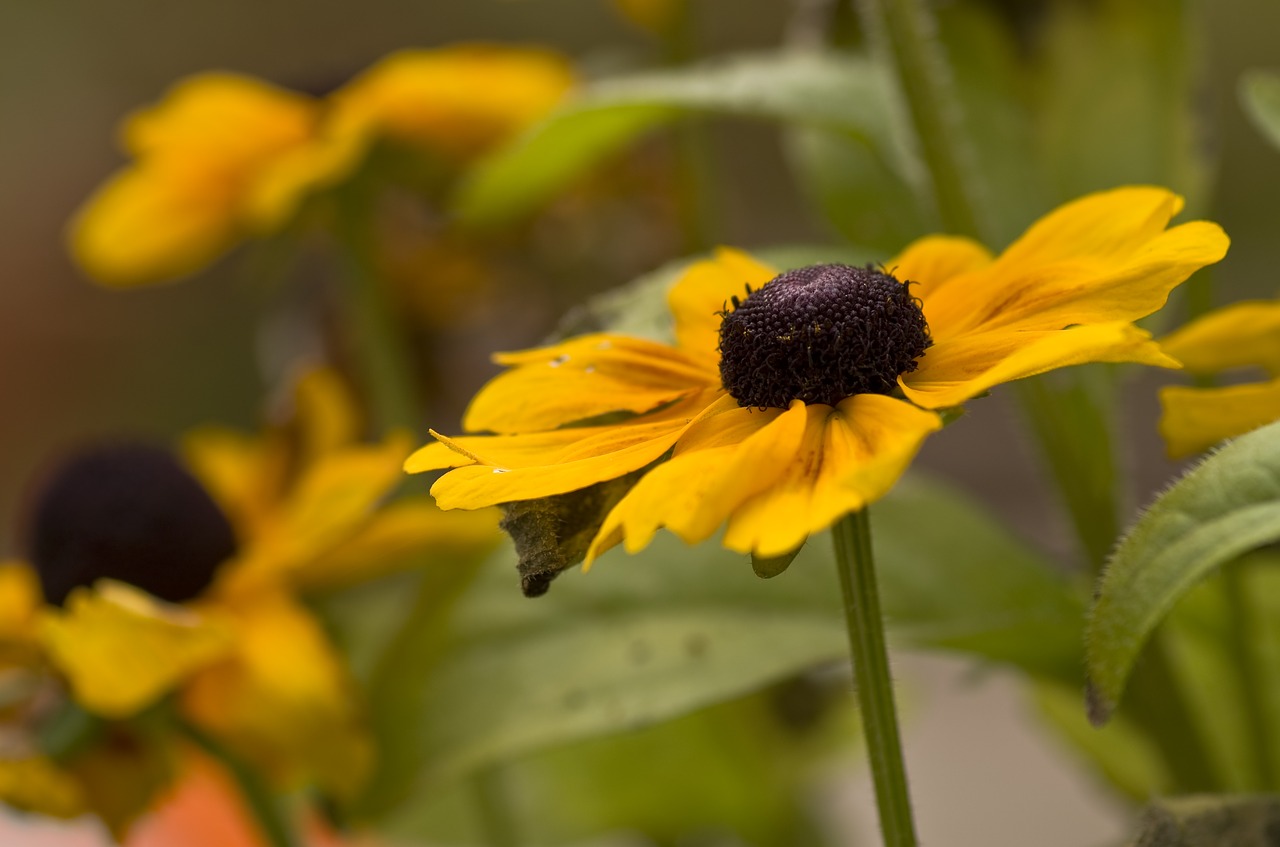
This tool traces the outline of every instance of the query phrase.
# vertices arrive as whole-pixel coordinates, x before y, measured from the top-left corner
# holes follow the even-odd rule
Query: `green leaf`
[[[674,70],[639,74],[596,82],[520,139],[478,164],[463,182],[453,205],[461,221],[474,225],[496,224],[534,209],[579,176],[644,133],[691,114],[716,115],[763,119],[839,132],[885,151],[893,166],[909,175],[913,166],[894,122],[888,81],[877,65],[863,59],[823,54],[782,52],[715,60]]]
[[[1273,145],[1280,147],[1280,75],[1274,72],[1254,71],[1244,75],[1241,79],[1239,92],[1244,109],[1256,126]]]
[[[1280,797],[1273,795],[1202,795],[1162,800],[1144,810],[1141,832],[1129,847],[1261,847],[1270,847],[1276,843],[1276,832],[1280,830]]]
[[[1177,601],[1212,570],[1250,550],[1280,540],[1280,423],[1264,427],[1229,443],[1176,483],[1133,525],[1117,549],[1100,582],[1087,627],[1086,652],[1090,713],[1095,722],[1105,721],[1118,702],[1143,644]]]
[[[755,577],[747,559],[710,543],[690,548],[664,532],[644,553],[629,557],[617,550],[604,557],[589,574],[565,573],[546,596],[532,601],[521,596],[511,551],[500,552],[446,612],[413,615],[382,664],[371,696],[380,737],[394,743],[395,768],[369,792],[358,814],[374,817],[386,813],[428,784],[440,784],[481,767],[568,742],[644,727],[749,692],[818,664],[845,660],[847,645],[830,546],[826,537],[813,538],[787,572],[766,582]],[[1077,590],[959,493],[943,485],[912,478],[872,509],[885,610],[897,643],[964,651],[1070,680],[1077,674],[1081,604]]]

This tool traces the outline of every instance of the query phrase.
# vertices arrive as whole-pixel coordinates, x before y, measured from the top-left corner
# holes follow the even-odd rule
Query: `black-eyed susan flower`
[[[1228,239],[1215,223],[1194,222],[1166,228],[1183,201],[1163,188],[1130,187],[1088,196],[1046,215],[997,258],[971,239],[943,236],[922,238],[880,269],[825,265],[781,273],[731,249],[692,266],[670,291],[675,345],[605,333],[575,338],[550,347],[496,356],[508,368],[479,391],[463,420],[466,430],[491,434],[439,439],[415,453],[405,465],[409,472],[451,468],[432,488],[441,508],[469,508],[561,495],[648,468],[628,493],[609,511],[587,554],[587,562],[617,542],[635,553],[664,525],[690,544],[700,542],[724,525],[726,547],[765,558],[788,554],[815,532],[884,495],[908,466],[924,439],[942,426],[937,410],[955,407],[1001,383],[1084,362],[1132,362],[1177,367],[1133,321],[1162,307],[1172,287],[1225,254]]]
[[[1210,376],[1235,369],[1253,367],[1262,370],[1269,379],[1220,387],[1168,386],[1159,391],[1163,412],[1159,427],[1171,459],[1198,453],[1219,442],[1280,419],[1280,303],[1272,301],[1248,301],[1230,305],[1198,318],[1160,341],[1163,349],[1193,374]]]
[[[14,611],[0,632],[0,647],[30,682],[7,729],[28,740],[19,756],[0,756],[0,800],[54,814],[89,809],[120,830],[148,799],[145,791],[125,810],[103,806],[103,789],[86,777],[82,764],[101,744],[63,759],[46,754],[29,737],[39,734],[48,693],[62,688],[79,709],[105,722],[114,734],[131,733],[146,712],[166,701],[190,724],[227,746],[281,787],[312,784],[340,797],[357,790],[373,755],[346,667],[300,596],[309,591],[372,578],[431,552],[485,549],[494,539],[493,519],[482,515],[459,523],[442,514],[427,497],[411,497],[380,505],[397,483],[408,445],[404,433],[377,444],[361,443],[355,411],[335,375],[316,370],[298,382],[293,422],[259,437],[213,427],[193,432],[183,444],[185,464],[156,447],[123,444],[85,450],[50,478],[33,509],[29,543],[31,567],[15,563],[0,571],[0,607]],[[159,755],[173,757],[171,741],[158,740]],[[55,786],[30,794],[36,776]],[[129,784],[129,773],[120,771],[118,784]]]

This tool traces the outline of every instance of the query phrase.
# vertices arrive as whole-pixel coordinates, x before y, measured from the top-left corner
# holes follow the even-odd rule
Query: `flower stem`
[[[502,774],[497,765],[490,765],[479,770],[471,779],[480,819],[480,831],[489,847],[518,847],[520,841],[515,824],[511,814]]]
[[[883,620],[878,597],[869,520],[865,509],[841,518],[833,527],[837,567],[840,575],[857,692],[874,784],[884,844],[888,847],[914,847],[917,842],[912,814],[885,640]]]
[[[300,843],[286,822],[273,795],[253,769],[219,742],[195,726],[183,723],[183,732],[194,744],[219,763],[236,784],[248,810],[258,825],[266,844],[272,847],[297,847]]]
[[[970,164],[972,158],[962,125],[962,117],[946,59],[937,37],[937,23],[925,0],[860,0],[860,7],[865,25],[893,67],[905,98],[921,153],[932,179],[935,197],[944,226],[955,233],[973,236],[981,235],[984,221],[980,219],[974,168]]]

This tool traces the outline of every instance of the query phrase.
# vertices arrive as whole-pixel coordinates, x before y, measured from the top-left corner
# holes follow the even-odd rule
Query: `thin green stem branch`
[[[925,0],[860,0],[864,25],[895,70],[914,128],[919,148],[932,179],[935,197],[944,226],[958,234],[982,236],[984,227],[978,200],[977,173],[963,127],[963,119],[945,55],[937,34],[937,23]]]
[[[499,766],[491,765],[478,771],[471,780],[479,816],[481,833],[489,847],[519,847],[520,841],[516,825],[512,817],[508,795]]]
[[[833,527],[837,566],[841,582],[858,699],[874,784],[884,844],[888,847],[914,847],[917,842],[909,795],[877,587],[869,520],[865,509],[840,519]]]
[[[1261,790],[1276,790],[1276,774],[1273,761],[1274,733],[1263,699],[1265,695],[1260,683],[1266,676],[1259,651],[1259,636],[1254,610],[1250,602],[1245,578],[1248,559],[1227,564],[1221,571],[1227,610],[1230,644],[1239,686],[1244,703],[1256,773],[1259,783],[1256,787]]]
[[[220,764],[237,785],[247,808],[257,824],[267,844],[271,847],[297,847],[300,843],[287,823],[273,794],[250,766],[205,732],[189,724],[183,724],[183,732],[194,744]]]

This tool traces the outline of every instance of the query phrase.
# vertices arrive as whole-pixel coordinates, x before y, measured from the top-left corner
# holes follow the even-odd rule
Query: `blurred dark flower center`
[[[166,601],[181,602],[198,596],[210,583],[218,566],[237,551],[233,527],[203,487],[168,451],[147,445],[129,443],[96,446],[72,456],[52,472],[35,496],[27,536],[28,555],[38,573],[47,602],[61,605],[74,587],[89,585],[103,577],[132,584]]]

